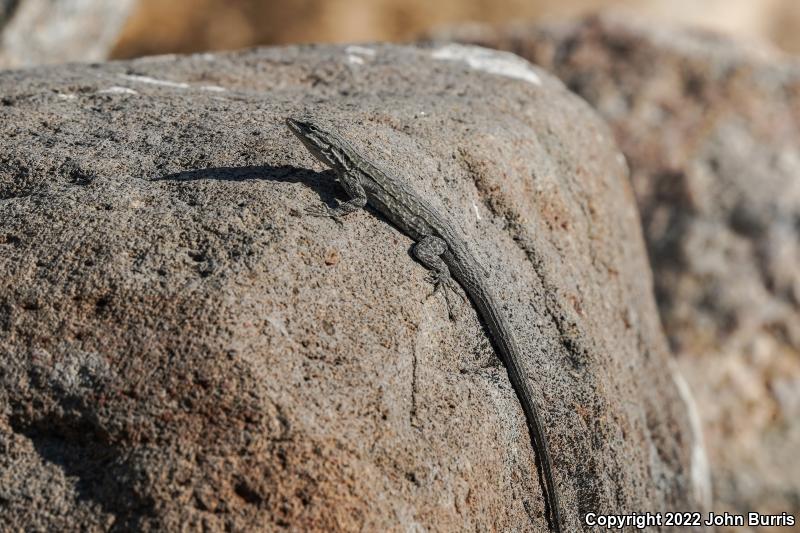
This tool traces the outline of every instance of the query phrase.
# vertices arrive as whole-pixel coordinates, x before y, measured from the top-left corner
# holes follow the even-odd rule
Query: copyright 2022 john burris
[[[745,514],[730,513],[670,512],[646,512],[644,513],[616,514],[588,513],[583,517],[585,525],[611,530],[620,530],[624,529],[643,530],[650,527],[660,526],[671,527],[715,526],[784,527],[791,527],[797,524],[796,516],[785,512],[778,514],[763,514],[755,512],[749,512]]]

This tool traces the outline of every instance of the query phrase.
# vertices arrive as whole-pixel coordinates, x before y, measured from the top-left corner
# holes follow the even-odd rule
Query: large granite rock
[[[581,530],[584,513],[696,508],[703,491],[703,452],[688,420],[686,392],[669,366],[626,166],[605,125],[557,80],[510,54],[457,46],[428,49],[376,46],[279,48],[237,53],[0,72],[0,440],[0,523],[13,530],[235,530],[546,530],[542,496],[523,413],[472,307],[462,303],[451,323],[442,296],[432,296],[425,269],[409,256],[410,240],[371,211],[354,212],[343,224],[304,215],[305,208],[342,199],[342,192],[283,125],[284,117],[311,113],[409,183],[452,218],[485,268],[525,351],[524,368],[541,402],[569,531]]]
[[[710,451],[717,507],[721,510],[800,513],[800,392],[800,62],[764,48],[757,48],[714,35],[638,23],[607,15],[572,24],[548,27],[481,28],[457,31],[449,37],[515,51],[555,72],[569,87],[588,100],[608,120],[629,163],[653,268],[657,297],[665,327],[699,403]]]

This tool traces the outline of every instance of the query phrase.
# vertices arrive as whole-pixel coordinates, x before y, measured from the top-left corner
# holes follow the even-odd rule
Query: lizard
[[[521,351],[511,329],[509,322],[485,278],[486,274],[452,223],[403,180],[381,169],[362,155],[348,142],[336,133],[325,130],[309,120],[286,118],[286,125],[316,160],[332,169],[349,198],[335,207],[317,206],[306,209],[309,214],[337,219],[368,205],[387,218],[391,224],[415,241],[412,252],[417,260],[430,271],[428,280],[434,284],[435,289],[454,290],[453,279],[458,283],[472,302],[489,333],[524,412],[532,443],[544,481],[545,495],[545,513],[552,531],[560,533],[562,521],[560,506],[547,440],[532,390],[525,377],[521,365]]]

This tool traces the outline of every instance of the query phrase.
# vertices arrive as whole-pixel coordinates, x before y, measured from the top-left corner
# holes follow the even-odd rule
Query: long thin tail
[[[464,250],[455,249],[455,256],[448,262],[452,273],[475,305],[506,368],[510,380],[519,400],[525,415],[535,455],[540,484],[545,495],[546,513],[551,530],[556,533],[562,533],[562,515],[547,440],[532,391],[525,378],[520,363],[521,353],[506,319],[486,285],[486,281],[478,278],[479,269]]]
[[[561,533],[561,512],[559,499],[552,468],[552,462],[547,441],[541,421],[529,387],[522,376],[520,367],[510,359],[506,364],[507,372],[525,413],[528,427],[536,457],[537,470],[539,471],[540,481],[544,481],[549,524],[551,530],[557,533]]]

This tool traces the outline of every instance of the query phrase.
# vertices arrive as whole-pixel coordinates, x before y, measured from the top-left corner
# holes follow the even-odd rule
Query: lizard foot
[[[326,206],[322,205],[312,205],[314,206],[306,207],[304,211],[307,215],[321,217],[327,217],[334,218],[334,215],[332,213],[332,209]]]
[[[426,282],[430,283],[434,285],[434,292],[438,291],[442,280],[442,277],[439,272],[433,271],[429,271],[425,278]]]
[[[316,205],[305,208],[304,210],[306,214],[311,216],[329,218],[333,219],[336,223],[342,224],[340,217],[336,211],[336,210],[324,205]]]
[[[464,298],[452,278],[448,277],[444,278],[435,272],[428,275],[427,280],[434,284],[434,291],[427,297],[430,298],[441,292],[444,297],[448,312],[448,316],[451,320],[455,320],[460,314],[455,313],[456,309],[451,299],[451,294],[459,295],[458,296],[464,303]]]

